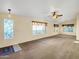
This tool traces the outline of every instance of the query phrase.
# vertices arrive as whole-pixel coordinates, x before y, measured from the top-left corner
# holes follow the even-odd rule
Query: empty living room
[[[0,0],[0,59],[79,59],[79,0]]]

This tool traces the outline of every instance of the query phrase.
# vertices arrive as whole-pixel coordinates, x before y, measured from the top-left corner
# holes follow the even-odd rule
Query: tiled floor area
[[[0,57],[0,59],[79,59],[79,44],[73,43],[76,39],[76,37],[74,36],[62,35],[58,35],[53,37],[41,39],[39,40],[26,43],[19,45],[22,47],[22,51],[17,52],[7,56],[4,56]]]

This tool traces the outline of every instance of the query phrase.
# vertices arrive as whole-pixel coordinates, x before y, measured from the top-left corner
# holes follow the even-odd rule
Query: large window
[[[66,32],[73,32],[74,30],[74,24],[66,24],[68,25],[63,25],[63,31]]]
[[[13,20],[9,19],[4,19],[4,39],[12,39],[14,35],[13,24],[14,24]]]
[[[42,34],[46,33],[46,27],[47,23],[42,22],[32,21],[32,29],[33,35]]]

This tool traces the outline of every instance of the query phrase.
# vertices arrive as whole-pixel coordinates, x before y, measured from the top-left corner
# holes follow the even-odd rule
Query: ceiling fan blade
[[[63,16],[64,15],[56,15],[56,18]]]
[[[64,15],[58,15],[58,17],[62,16]]]
[[[53,16],[57,15],[56,14],[56,12],[53,12]]]

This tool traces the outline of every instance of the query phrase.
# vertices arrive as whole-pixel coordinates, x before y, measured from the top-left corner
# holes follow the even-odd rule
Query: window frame
[[[33,35],[40,35],[40,34],[45,34],[46,32],[47,23],[46,22],[40,22],[40,21],[32,21],[32,33]],[[35,30],[35,34],[33,28],[33,24],[36,23],[36,30]],[[39,27],[41,27],[44,26],[44,29],[42,27],[41,30],[39,31]],[[43,25],[41,26],[41,25]]]
[[[14,36],[14,20],[7,18],[4,19],[3,24],[4,24],[4,40],[10,40],[13,39]],[[6,20],[6,23],[5,23]],[[6,33],[8,33],[6,34]],[[8,24],[9,23],[9,24]],[[7,25],[6,25],[7,24]],[[9,36],[10,35],[10,36]]]
[[[63,27],[63,32],[74,32],[74,24],[64,24],[62,25]]]

